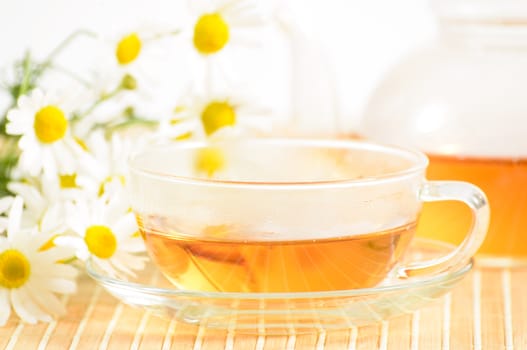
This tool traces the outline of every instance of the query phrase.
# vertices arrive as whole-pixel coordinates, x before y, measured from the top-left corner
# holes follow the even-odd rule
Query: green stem
[[[43,62],[39,66],[36,70],[35,75],[38,77],[46,69],[51,65],[53,59],[59,54],[75,39],[79,36],[84,36],[84,35],[95,38],[97,35],[96,33],[86,30],[82,29],[72,33],[61,42],[51,51]]]
[[[153,127],[159,124],[157,121],[144,119],[140,118],[133,116],[135,117],[130,117],[123,121],[115,123],[106,124],[102,123],[100,124],[96,124],[92,129],[104,129],[107,134],[122,129],[136,125],[141,125],[147,127]]]
[[[111,130],[116,130],[124,128],[135,125],[139,125],[148,126],[152,127],[157,125],[158,123],[157,121],[151,120],[142,119],[134,117],[134,118],[126,120],[126,121],[116,124],[115,125],[110,127]]]
[[[0,155],[0,197],[2,197],[11,194],[7,187],[8,184],[11,180],[11,172],[14,167],[18,161],[18,150],[17,143],[18,137],[4,136],[2,139],[2,145]]]
[[[123,90],[121,86],[116,87],[114,90],[107,94],[102,95],[99,99],[92,104],[87,110],[82,113],[74,115],[72,119],[73,123],[74,122],[85,117],[90,114],[101,104],[111,98],[115,96],[120,92]]]
[[[12,94],[12,101],[6,112],[0,122],[0,131],[2,131],[5,123],[5,115],[9,109],[15,107],[19,97],[28,93],[33,88],[35,83],[45,70],[52,65],[52,60],[70,44],[76,38],[81,35],[86,35],[92,37],[96,37],[95,33],[85,30],[80,30],[71,34],[67,37],[54,48],[42,63],[38,64],[32,62],[30,52],[26,52],[22,61],[22,75],[19,86],[15,93]],[[75,77],[76,80],[81,81],[80,77]],[[70,71],[70,76],[73,76]]]
[[[63,67],[58,66],[51,64],[49,66],[50,69],[53,69],[64,74],[68,76],[79,83],[87,88],[91,87],[91,84],[77,74]]]
[[[14,99],[13,104],[14,102],[15,104],[19,97],[27,93],[29,89],[30,84],[31,72],[31,60],[29,51],[27,51],[24,57],[24,59],[22,63],[23,75],[19,90],[17,96],[14,96]]]
[[[173,30],[175,31],[165,33],[161,33],[147,37],[143,40],[147,41],[156,40],[166,37],[171,36],[175,36],[180,34],[181,32],[181,30],[179,29]]]
[[[0,134],[4,135],[7,122],[7,114],[9,110],[16,106],[19,97],[25,94],[30,90],[31,80],[31,62],[30,53],[31,52],[27,51],[24,56],[22,63],[22,78],[20,82],[19,88],[16,93],[11,96],[12,100],[10,104],[2,115],[0,115]]]

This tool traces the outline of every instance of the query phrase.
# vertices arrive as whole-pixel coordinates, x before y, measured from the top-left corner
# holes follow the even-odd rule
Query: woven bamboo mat
[[[449,294],[439,301],[415,313],[373,325],[341,331],[323,332],[293,336],[260,336],[238,335],[233,332],[215,331],[159,318],[148,313],[122,304],[99,287],[86,276],[81,278],[79,292],[67,300],[68,314],[55,322],[48,324],[28,325],[20,323],[13,317],[5,327],[0,328],[0,349],[179,349],[253,349],[257,350],[272,349],[425,349],[455,350],[460,349],[527,349],[527,269],[476,269]]]

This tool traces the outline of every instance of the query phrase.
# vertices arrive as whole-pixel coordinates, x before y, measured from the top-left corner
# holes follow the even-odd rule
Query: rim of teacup
[[[190,184],[194,185],[244,188],[281,189],[288,188],[303,189],[324,187],[357,186],[372,185],[403,180],[425,170],[429,162],[428,157],[419,150],[369,141],[355,140],[328,139],[272,138],[247,139],[242,139],[219,141],[212,143],[205,141],[188,141],[165,145],[150,146],[135,154],[131,155],[128,161],[128,165],[131,172],[137,175],[143,176],[173,183]],[[234,180],[185,176],[153,170],[139,164],[140,158],[151,152],[165,152],[175,150],[207,148],[206,147],[237,144],[242,145],[247,143],[274,146],[286,145],[291,146],[322,147],[374,151],[386,154],[395,154],[412,161],[410,166],[401,170],[362,178],[303,181],[266,181]]]

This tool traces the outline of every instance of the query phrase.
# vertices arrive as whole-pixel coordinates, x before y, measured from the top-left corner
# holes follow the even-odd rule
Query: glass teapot
[[[496,264],[527,264],[527,2],[520,0],[434,0],[430,3],[438,21],[438,34],[434,41],[410,53],[389,72],[373,93],[367,104],[359,129],[361,135],[374,140],[419,148],[428,154],[431,164],[427,175],[429,179],[452,178],[468,181],[480,186],[488,195],[491,208],[491,223],[487,238],[479,252],[480,260]],[[471,223],[462,219],[464,209],[453,204],[435,204],[424,208],[422,222],[417,234],[457,243],[462,233]],[[438,224],[442,220],[448,224]]]

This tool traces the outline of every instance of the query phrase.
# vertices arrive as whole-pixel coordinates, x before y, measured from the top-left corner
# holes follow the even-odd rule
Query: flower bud
[[[120,85],[122,89],[129,90],[135,90],[137,87],[137,82],[135,78],[131,75],[129,74],[125,74],[121,81],[121,83]]]

